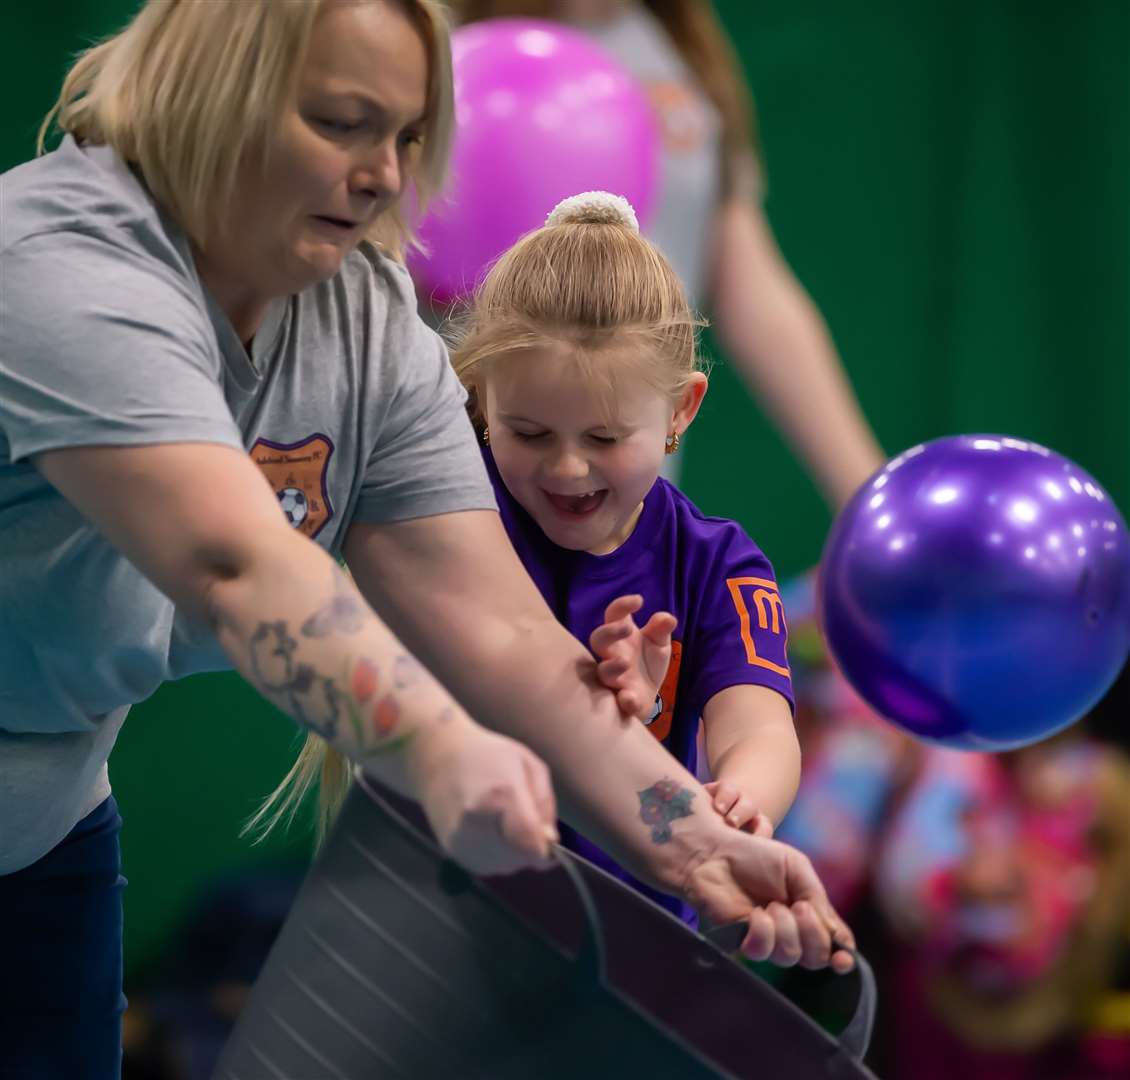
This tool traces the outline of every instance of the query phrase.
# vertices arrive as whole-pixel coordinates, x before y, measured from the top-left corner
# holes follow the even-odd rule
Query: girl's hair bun
[[[546,218],[546,226],[553,226],[567,224],[617,224],[628,228],[634,232],[639,233],[639,224],[632,205],[623,197],[603,191],[589,191],[569,197],[559,202]]]

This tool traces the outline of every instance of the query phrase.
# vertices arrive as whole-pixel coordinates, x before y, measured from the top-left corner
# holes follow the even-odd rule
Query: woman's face
[[[295,292],[332,276],[377,217],[395,202],[418,151],[426,108],[428,61],[425,45],[415,26],[397,5],[380,0],[328,0],[316,19],[293,100],[288,103],[269,153],[266,177],[251,168],[240,179],[231,226],[217,248],[209,248],[208,261],[221,275],[220,298],[227,292],[252,303]]]

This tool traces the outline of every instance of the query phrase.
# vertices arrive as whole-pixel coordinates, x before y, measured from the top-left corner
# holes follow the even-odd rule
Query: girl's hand
[[[421,778],[419,799],[433,831],[443,850],[470,872],[482,875],[505,874],[529,868],[545,869],[551,864],[552,845],[559,839],[556,826],[556,807],[548,767],[525,746],[507,737],[486,730],[468,718],[454,716],[416,734],[407,747]]]
[[[643,606],[643,596],[629,595],[613,600],[605,610],[605,622],[592,633],[588,644],[598,660],[597,672],[601,682],[615,693],[619,707],[625,718],[647,719],[666,674],[671,654],[671,634],[677,624],[675,617],[667,612],[654,613],[641,630],[631,616]]]
[[[771,839],[773,835],[773,825],[769,818],[758,810],[752,799],[746,796],[734,785],[725,781],[720,780],[707,783],[703,787],[711,797],[713,808],[723,817],[727,824],[764,838]]]

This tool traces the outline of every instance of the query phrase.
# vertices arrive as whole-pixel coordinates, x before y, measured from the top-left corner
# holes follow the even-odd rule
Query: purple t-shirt
[[[639,592],[645,600],[636,618],[641,625],[656,611],[668,611],[678,618],[669,669],[647,723],[650,731],[692,774],[696,767],[696,737],[704,706],[716,694],[730,686],[745,684],[769,686],[794,704],[786,651],[787,629],[774,573],[769,561],[736,522],[704,516],[678,489],[660,477],[647,495],[637,526],[627,541],[611,554],[597,555],[564,549],[551,542],[504,486],[489,450],[483,451],[507,533],[525,567],[559,621],[584,643],[602,622],[606,605],[618,596]],[[688,906],[637,881],[600,849],[564,825],[562,842],[693,924],[693,911]]]

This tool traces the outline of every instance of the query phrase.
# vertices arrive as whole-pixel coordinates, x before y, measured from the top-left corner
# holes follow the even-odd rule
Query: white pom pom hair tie
[[[634,209],[625,198],[605,191],[589,191],[568,197],[559,202],[547,216],[545,224],[551,226],[574,223],[607,224],[620,224],[638,233],[639,225]]]

